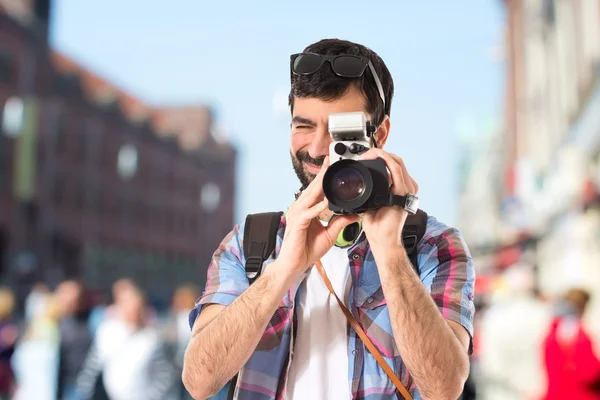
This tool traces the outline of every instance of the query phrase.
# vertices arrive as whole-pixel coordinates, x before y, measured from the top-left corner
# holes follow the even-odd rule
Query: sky
[[[332,37],[358,42],[371,48],[383,58],[394,78],[395,90],[391,114],[392,129],[385,149],[402,157],[409,172],[420,185],[421,208],[448,224],[457,224],[460,138],[484,136],[501,121],[504,84],[504,66],[502,60],[504,12],[501,0],[465,0],[458,2],[439,0],[381,0],[368,7],[365,1],[343,0],[289,2],[265,0],[259,6],[240,1],[203,2],[195,0],[54,0],[51,45],[143,101],[153,105],[206,104],[215,108],[220,133],[228,137],[239,152],[237,171],[235,222],[242,222],[247,213],[283,210],[292,202],[299,183],[293,171],[289,154],[290,114],[287,102],[289,87],[289,55],[301,51],[310,43]]]

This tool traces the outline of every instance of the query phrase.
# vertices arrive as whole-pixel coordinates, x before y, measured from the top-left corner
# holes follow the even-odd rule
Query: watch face
[[[418,209],[419,201],[418,197],[415,196],[411,194],[407,194],[406,197],[405,209],[414,213]]]

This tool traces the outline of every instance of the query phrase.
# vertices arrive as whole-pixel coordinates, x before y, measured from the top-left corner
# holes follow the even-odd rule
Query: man
[[[322,55],[355,55],[355,59],[325,60],[313,55],[303,61],[293,56],[292,63],[290,103],[292,115],[291,152],[293,166],[304,189],[282,219],[274,258],[267,260],[261,276],[250,286],[244,270],[243,226],[236,226],[215,252],[208,274],[206,289],[190,316],[193,332],[186,354],[182,379],[195,399],[204,399],[216,393],[240,370],[235,395],[241,399],[396,399],[396,388],[365,347],[312,266],[320,259],[336,291],[415,399],[458,399],[469,371],[468,355],[472,333],[474,270],[467,248],[457,231],[429,217],[426,233],[418,245],[419,276],[413,268],[402,245],[401,232],[408,212],[399,206],[385,207],[362,215],[363,234],[348,248],[334,247],[335,239],[344,227],[358,220],[359,216],[342,216],[332,219],[322,189],[323,175],[329,164],[328,116],[332,113],[364,111],[377,128],[375,135],[377,146],[363,155],[363,159],[383,158],[391,174],[391,191],[399,195],[416,194],[419,187],[410,176],[401,158],[382,150],[390,132],[390,112],[393,93],[393,79],[380,56],[362,45],[336,39],[320,41],[307,47],[304,52]],[[315,71],[297,71],[298,61],[312,63]],[[358,73],[351,63],[362,65]]]
[[[76,389],[79,397],[83,399],[93,398],[98,376],[102,375],[102,382],[110,400],[159,400],[172,399],[176,374],[168,358],[158,329],[148,323],[146,297],[142,290],[133,284],[124,287],[120,294],[119,301],[116,306],[114,317],[106,319],[99,328],[81,371],[77,378]]]
[[[509,267],[502,275],[503,290],[494,294],[490,307],[480,315],[478,338],[480,346],[479,373],[481,383],[479,392],[486,400],[506,400],[539,399],[543,398],[544,384],[542,343],[551,319],[551,309],[535,293],[536,276],[532,266],[525,263],[519,262]]]
[[[61,317],[59,321],[60,342],[59,355],[59,397],[63,400],[75,400],[79,399],[76,392],[75,381],[83,365],[92,341],[92,337],[88,321],[90,311],[88,293],[83,283],[75,280],[67,280],[58,285],[55,292]]]

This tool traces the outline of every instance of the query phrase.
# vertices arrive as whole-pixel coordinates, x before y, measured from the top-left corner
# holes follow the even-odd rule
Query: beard
[[[305,151],[299,151],[294,155],[290,150],[290,153],[294,170],[301,184],[301,190],[305,190],[308,186],[314,179],[317,176],[305,170],[303,163],[309,163],[315,165],[320,166],[324,163],[325,156],[318,159],[313,158]]]

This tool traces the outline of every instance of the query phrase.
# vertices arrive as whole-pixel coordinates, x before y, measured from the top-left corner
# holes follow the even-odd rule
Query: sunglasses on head
[[[338,76],[346,78],[358,78],[362,76],[368,66],[372,74],[384,106],[385,106],[385,98],[382,86],[379,78],[370,60],[359,56],[351,55],[324,55],[313,53],[298,53],[291,55],[290,67],[293,74],[304,76],[312,74],[318,71],[325,62],[329,62],[334,73]]]

